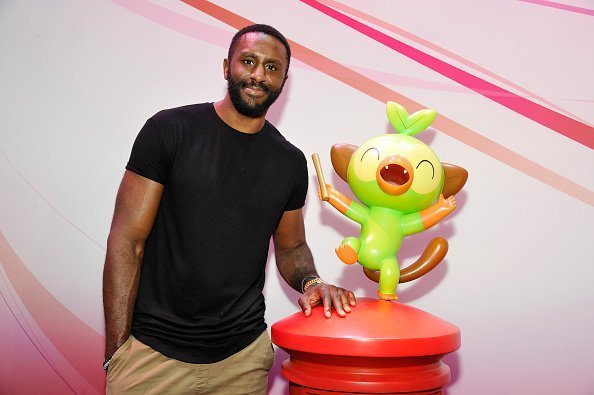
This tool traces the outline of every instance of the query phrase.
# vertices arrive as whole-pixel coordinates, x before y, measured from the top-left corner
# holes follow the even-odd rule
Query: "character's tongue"
[[[403,166],[396,164],[390,164],[383,167],[380,171],[380,176],[387,182],[393,185],[404,185],[409,181],[410,177],[409,173]]]

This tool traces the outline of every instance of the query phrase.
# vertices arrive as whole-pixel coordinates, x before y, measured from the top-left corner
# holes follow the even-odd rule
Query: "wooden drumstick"
[[[325,201],[329,201],[329,197],[326,186],[325,178],[323,173],[319,156],[316,152],[312,156],[313,161],[320,187],[320,191],[322,200]]]

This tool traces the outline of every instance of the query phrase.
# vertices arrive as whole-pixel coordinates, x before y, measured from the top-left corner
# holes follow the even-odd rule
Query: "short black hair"
[[[269,35],[279,40],[284,46],[286,50],[287,59],[287,64],[285,72],[286,74],[288,72],[291,56],[291,51],[290,46],[287,40],[279,31],[272,27],[268,25],[264,24],[254,24],[245,27],[238,31],[234,36],[230,44],[227,60],[230,62],[233,55],[235,51],[239,41],[243,35],[252,32],[261,33]]]

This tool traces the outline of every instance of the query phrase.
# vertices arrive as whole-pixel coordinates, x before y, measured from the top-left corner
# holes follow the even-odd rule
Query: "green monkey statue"
[[[420,232],[436,224],[456,208],[454,194],[461,190],[467,180],[468,172],[459,166],[441,163],[435,153],[425,144],[412,136],[425,130],[433,121],[437,113],[433,110],[425,109],[409,115],[402,105],[388,101],[386,108],[388,118],[397,133],[383,135],[370,139],[359,147],[346,144],[335,144],[331,150],[331,158],[334,169],[341,178],[347,182],[353,193],[363,205],[351,200],[327,183],[322,200],[326,200],[341,213],[361,225],[361,237],[346,237],[336,251],[338,257],[346,264],[361,263],[367,277],[379,283],[378,296],[385,300],[397,300],[396,289],[399,282],[406,282],[420,277],[435,267],[445,256],[448,246],[446,239],[438,238],[431,241],[419,259],[401,271],[396,256],[404,236]]]

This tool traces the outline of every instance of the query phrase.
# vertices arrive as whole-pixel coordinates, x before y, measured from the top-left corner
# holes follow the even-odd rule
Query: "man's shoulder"
[[[271,139],[276,146],[278,150],[284,154],[299,160],[305,159],[303,152],[295,145],[288,140],[271,124],[267,122],[267,123],[271,129],[270,135],[272,136]]]
[[[211,103],[200,103],[196,104],[191,104],[178,107],[161,110],[150,118],[158,122],[164,122],[186,120],[192,120],[208,114],[212,112],[213,104]]]

